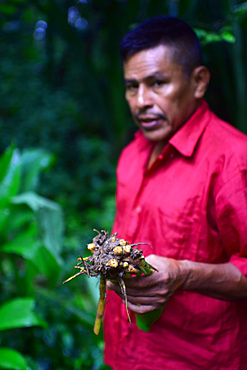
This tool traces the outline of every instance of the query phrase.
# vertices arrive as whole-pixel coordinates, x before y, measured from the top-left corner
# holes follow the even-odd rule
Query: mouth
[[[143,129],[150,130],[154,129],[162,122],[160,121],[167,120],[167,119],[165,116],[161,115],[157,115],[153,116],[149,115],[149,116],[140,115],[136,115],[136,118],[138,122]]]

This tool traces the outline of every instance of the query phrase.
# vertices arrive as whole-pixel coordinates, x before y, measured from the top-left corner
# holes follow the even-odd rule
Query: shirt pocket
[[[143,204],[138,226],[137,238],[147,239],[153,247],[153,253],[166,257],[178,259],[185,259],[196,260],[198,255],[198,251],[201,229],[200,216],[201,202],[200,197],[195,197],[186,201],[184,208],[175,204],[174,206],[169,208],[168,205],[160,204]]]

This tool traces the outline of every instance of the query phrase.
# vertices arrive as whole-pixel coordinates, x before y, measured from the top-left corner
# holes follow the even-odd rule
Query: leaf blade
[[[1,347],[0,348],[0,368],[6,369],[17,370],[27,370],[28,366],[26,361],[24,357],[18,352],[9,348]]]
[[[0,308],[0,330],[4,330],[16,328],[36,326],[45,326],[46,324],[34,311],[34,300],[31,298],[17,298],[10,301],[4,303]]]

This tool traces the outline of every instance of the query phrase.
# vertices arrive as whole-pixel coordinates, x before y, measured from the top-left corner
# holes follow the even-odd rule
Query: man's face
[[[195,82],[192,76],[186,79],[182,71],[182,67],[178,64],[172,61],[172,54],[170,48],[164,45],[160,45],[154,48],[141,51],[128,58],[124,65],[124,75],[126,90],[126,97],[135,122],[143,132],[147,139],[152,141],[165,143],[186,121],[194,112],[198,105],[198,99],[195,98]]]

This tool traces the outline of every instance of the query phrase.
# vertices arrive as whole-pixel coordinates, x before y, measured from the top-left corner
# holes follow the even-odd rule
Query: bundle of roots
[[[87,247],[91,251],[92,255],[84,258],[80,256],[77,261],[79,263],[74,267],[80,271],[63,282],[66,283],[79,275],[100,276],[100,295],[94,329],[95,334],[99,335],[103,315],[106,297],[106,279],[116,281],[119,283],[124,300],[127,313],[130,322],[131,322],[127,306],[127,297],[124,279],[126,277],[146,275],[150,275],[155,268],[146,262],[141,249],[138,249],[137,246],[143,244],[149,244],[147,243],[142,243],[130,244],[123,239],[117,238],[117,232],[109,237],[109,233],[103,230],[100,232],[94,229],[98,234]]]

